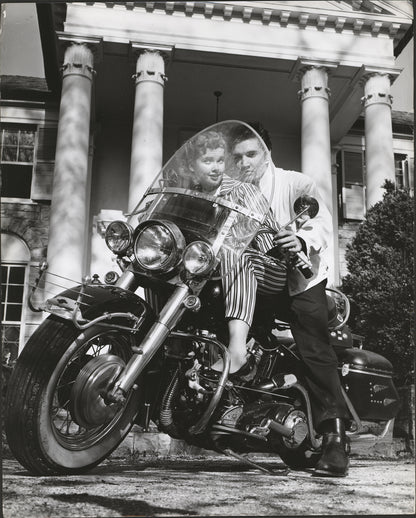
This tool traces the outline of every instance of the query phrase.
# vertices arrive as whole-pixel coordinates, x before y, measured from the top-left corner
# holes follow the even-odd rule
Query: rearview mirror
[[[295,200],[294,205],[294,210],[296,214],[302,213],[307,214],[310,218],[314,218],[317,214],[319,210],[319,203],[314,197],[307,195],[303,195]]]

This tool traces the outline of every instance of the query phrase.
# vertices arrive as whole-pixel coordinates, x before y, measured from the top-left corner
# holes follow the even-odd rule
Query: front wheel
[[[116,377],[131,355],[131,335],[127,332],[100,327],[93,327],[81,332],[68,322],[50,316],[30,338],[17,362],[10,379],[6,400],[6,433],[10,448],[19,462],[32,473],[41,475],[81,473],[100,463],[120,444],[130,430],[138,410],[140,401],[140,389],[137,384],[127,396],[124,405],[106,404],[102,396],[107,386]]]

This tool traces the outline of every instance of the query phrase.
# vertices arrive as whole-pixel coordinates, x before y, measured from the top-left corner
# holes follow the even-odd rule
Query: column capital
[[[313,97],[319,97],[328,100],[330,95],[330,90],[328,87],[328,76],[331,71],[339,66],[339,62],[335,61],[328,61],[314,60],[299,58],[296,62],[290,74],[290,78],[292,81],[301,82],[301,90],[298,91],[298,97],[302,103],[306,99]]]
[[[339,66],[339,61],[331,60],[319,60],[299,57],[294,64],[291,71],[290,70],[289,79],[295,82],[301,82],[302,78],[306,71],[313,69],[323,69],[329,74]]]
[[[62,64],[61,70],[63,71],[63,76],[76,74],[91,79],[95,73],[94,65],[102,60],[102,38],[96,38],[58,32],[59,50],[60,60]]]
[[[165,74],[165,68],[171,61],[174,50],[174,46],[168,46],[135,42],[130,42],[130,47],[129,51],[131,59],[136,61],[136,72],[132,77],[135,81],[136,85],[141,82],[148,81],[155,82],[163,86],[167,80],[167,76]]]
[[[368,80],[373,77],[379,77],[377,76],[383,77],[387,76],[391,85],[395,81],[402,71],[403,69],[398,67],[394,68],[387,68],[375,67],[367,65],[363,65],[359,72],[361,85],[365,85]]]
[[[372,67],[364,67],[362,74],[361,84],[364,86],[364,96],[360,99],[365,109],[366,108],[371,105],[378,104],[383,104],[391,107],[392,105],[393,98],[390,92],[390,87],[392,83],[399,74],[399,70],[395,69],[379,69]]]
[[[159,54],[163,58],[165,66],[169,64],[173,58],[175,47],[170,45],[164,45],[149,43],[138,42],[130,41],[129,54],[130,59],[136,63],[136,62],[140,55],[147,52],[150,53],[154,53]]]

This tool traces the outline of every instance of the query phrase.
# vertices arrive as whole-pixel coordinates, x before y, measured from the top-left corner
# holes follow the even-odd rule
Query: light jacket
[[[296,229],[296,223],[289,225],[306,244],[306,251],[312,265],[313,276],[307,280],[297,268],[288,271],[288,286],[290,295],[301,293],[312,287],[328,277],[329,255],[330,251],[328,246],[331,241],[333,233],[332,217],[318,193],[314,181],[304,174],[294,171],[286,170],[274,167],[274,174],[272,180],[269,175],[261,181],[259,186],[263,193],[269,200],[272,195],[270,203],[273,214],[279,224],[283,225],[289,221],[295,216],[294,205],[295,200],[302,195],[311,195],[319,201],[319,211],[315,217],[306,221],[300,228]]]

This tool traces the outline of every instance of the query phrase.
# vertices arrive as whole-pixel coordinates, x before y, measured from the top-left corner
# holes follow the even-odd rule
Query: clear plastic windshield
[[[267,197],[272,192],[273,170],[270,154],[262,139],[250,126],[238,121],[226,121],[208,127],[185,142],[161,170],[140,202],[130,216],[129,222],[134,226],[149,219],[168,220],[176,224],[184,235],[187,242],[202,240],[210,243],[218,256],[226,251],[231,261],[227,264],[233,264],[253,239],[264,221],[269,210],[271,200]]]

